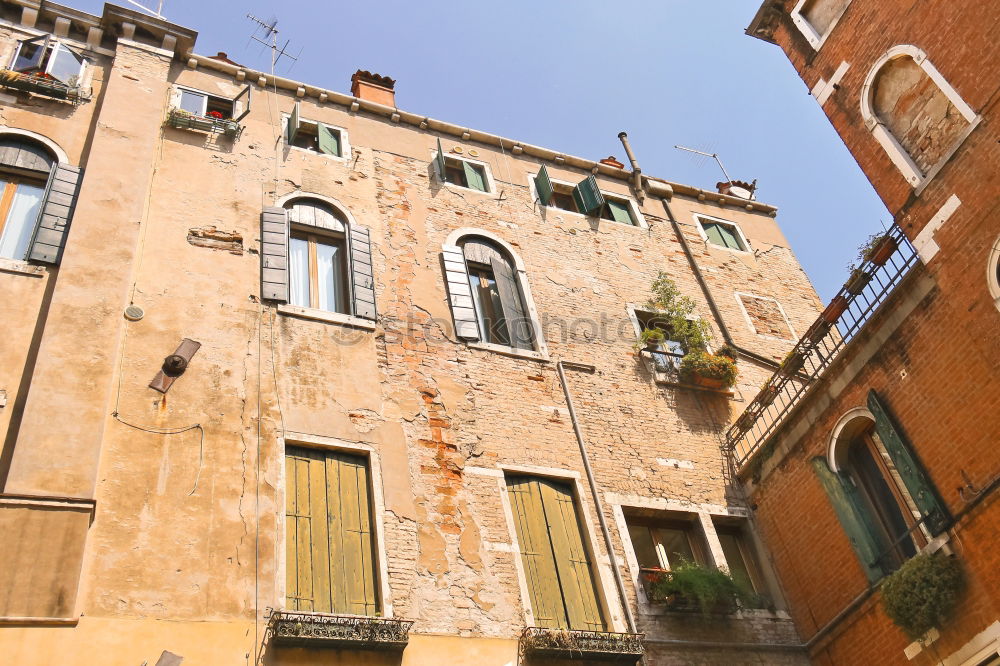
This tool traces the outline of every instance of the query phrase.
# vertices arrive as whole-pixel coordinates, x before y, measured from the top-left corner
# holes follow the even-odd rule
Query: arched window
[[[369,230],[353,222],[347,211],[319,197],[302,196],[290,199],[281,207],[266,207],[262,214],[262,298],[305,308],[351,315],[371,320],[376,318]]]
[[[443,246],[444,269],[457,337],[469,341],[475,341],[535,352],[539,347],[535,319],[529,306],[530,300],[523,268],[519,266],[515,255],[500,241],[490,234],[474,232],[457,237],[455,245],[447,244]]]
[[[929,61],[923,51],[912,46],[897,46],[887,52],[870,71],[862,91],[862,115],[868,127],[912,186],[917,187],[933,176],[944,164],[979,121],[978,117]]]
[[[856,552],[869,579],[875,581],[898,567],[950,524],[950,516],[933,483],[882,401],[874,391],[868,391],[868,409],[858,408],[845,415],[835,427],[827,458],[813,458],[813,465],[840,521]]]
[[[46,185],[55,160],[44,146],[22,137],[7,135],[0,135],[0,213],[0,257],[21,260],[27,259],[36,224],[45,194]]]

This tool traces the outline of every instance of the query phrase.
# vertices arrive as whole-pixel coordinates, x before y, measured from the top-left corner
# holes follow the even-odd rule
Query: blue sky
[[[627,131],[644,173],[711,189],[723,177],[715,163],[674,149],[676,143],[718,153],[732,178],[758,181],[758,199],[779,207],[778,221],[824,302],[830,300],[846,277],[845,268],[862,240],[892,219],[819,107],[779,48],[743,34],[759,4],[758,0],[508,0],[504,2],[459,2],[455,0],[344,2],[337,0],[226,0],[222,1],[164,0],[165,18],[200,32],[196,50],[206,55],[225,50],[232,59],[254,68],[269,68],[269,54],[248,39],[253,27],[245,13],[278,19],[279,38],[292,40],[288,50],[301,56],[291,69],[279,63],[278,74],[348,93],[351,74],[359,67],[397,78],[397,105],[403,109],[592,159],[613,155],[625,162],[617,132]],[[67,4],[99,15],[103,3],[93,0],[63,0]]]

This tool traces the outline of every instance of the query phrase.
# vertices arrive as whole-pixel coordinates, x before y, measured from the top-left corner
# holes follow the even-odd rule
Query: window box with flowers
[[[175,86],[171,99],[167,122],[171,127],[223,135],[233,139],[238,138],[242,131],[241,121],[248,115],[250,108],[250,87],[248,86],[232,100],[196,90]]]

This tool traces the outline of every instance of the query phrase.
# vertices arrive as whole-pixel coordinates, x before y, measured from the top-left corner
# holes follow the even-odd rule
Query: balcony
[[[408,643],[408,634],[413,622],[399,619],[375,617],[343,616],[303,612],[276,611],[271,614],[269,628],[274,645],[397,652],[404,650]]]
[[[858,334],[895,289],[919,261],[916,251],[898,226],[894,226],[885,234],[886,252],[876,253],[855,271],[820,316],[808,329],[776,371],[727,432],[725,446],[736,468],[742,471],[753,459],[762,460],[773,445],[773,437],[787,416],[809,391],[842,351]]]
[[[235,120],[218,117],[196,115],[179,108],[172,108],[169,113],[167,123],[171,127],[205,132],[213,134],[220,134],[233,139],[238,138],[242,131],[242,126]]]
[[[519,651],[524,657],[545,659],[549,658],[626,663],[635,664],[644,654],[643,634],[565,630],[534,627],[526,627],[522,633],[519,642]]]
[[[54,99],[67,101],[76,104],[89,100],[89,94],[85,94],[78,86],[70,86],[42,72],[28,73],[15,71],[3,68],[0,72],[0,86]]]

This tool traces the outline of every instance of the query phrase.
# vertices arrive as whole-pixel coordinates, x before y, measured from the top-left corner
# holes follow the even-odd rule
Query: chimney
[[[354,97],[395,108],[394,89],[395,80],[388,77],[362,70],[357,70],[351,79],[351,92]]]
[[[616,168],[620,169],[624,169],[624,164],[620,162],[613,156],[610,156],[601,160],[600,159],[600,163]]]
[[[756,178],[751,184],[744,181],[734,180],[727,182],[720,182],[716,184],[717,189],[719,193],[751,200],[755,199],[754,195],[757,185]]]

